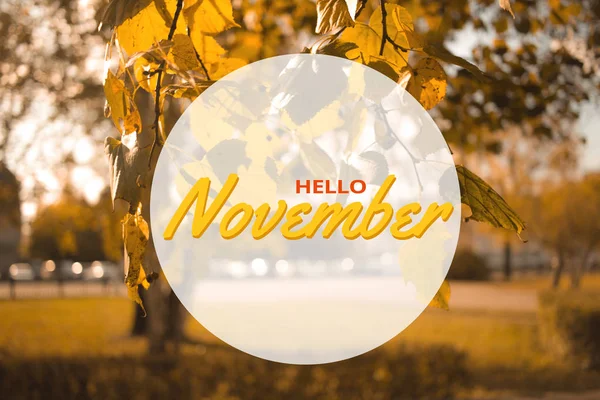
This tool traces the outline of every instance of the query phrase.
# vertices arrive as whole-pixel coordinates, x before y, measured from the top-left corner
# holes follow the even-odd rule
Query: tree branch
[[[207,80],[210,81],[210,76],[208,71],[204,63],[195,47],[194,46],[194,50],[195,56],[198,62],[200,63],[201,67],[202,68]],[[190,38],[191,40],[191,32],[189,26],[187,29],[187,34]]]
[[[162,146],[162,139],[160,133],[160,117],[161,113],[160,106],[160,96],[163,72],[165,67],[165,61],[162,61],[158,69],[156,86],[155,89],[155,101],[154,110],[155,114],[154,129],[155,133],[154,138],[149,156],[148,166],[150,169],[153,155],[156,146]],[[167,40],[170,41],[172,40],[177,27],[177,23],[183,7],[183,0],[178,0],[172,23],[168,35]]]
[[[356,20],[360,15],[364,9],[366,5],[367,1],[368,0],[361,0],[358,8],[356,11],[354,18]]]
[[[387,11],[385,5],[385,0],[380,0],[380,6],[382,17],[382,35],[380,48],[379,53],[380,56],[384,55],[383,54],[386,41],[391,40],[388,35],[387,30]]]

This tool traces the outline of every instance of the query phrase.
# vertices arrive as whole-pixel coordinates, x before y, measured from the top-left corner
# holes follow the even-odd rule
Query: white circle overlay
[[[152,239],[165,277],[184,306],[206,329],[231,346],[260,358],[289,364],[322,364],[346,359],[372,350],[399,334],[420,315],[434,296],[446,276],[456,248],[460,224],[460,193],[453,159],[444,138],[429,114],[403,87],[372,68],[344,59],[325,55],[299,54],[270,58],[244,66],[214,83],[190,104],[172,130],[160,154],[152,182],[150,211]],[[264,203],[272,205],[266,221],[273,217],[281,199],[290,207],[307,201],[313,209],[295,229],[302,229],[322,203],[347,205],[358,201],[364,206],[359,222],[384,181],[390,174],[396,178],[384,201],[394,209],[390,224],[374,238],[346,239],[339,226],[328,240],[321,235],[325,223],[312,238],[284,239],[281,229],[286,217],[264,238],[254,239],[251,232],[255,217],[238,237],[226,240],[220,235],[219,223],[229,208],[243,201],[256,209]],[[171,240],[164,240],[165,229],[188,192],[200,178],[210,178],[210,189],[206,203],[208,209],[231,173],[240,178],[226,203],[202,237],[191,236],[196,204],[192,205]],[[419,222],[430,203],[450,204],[455,208],[448,220],[437,219],[421,237],[398,241],[389,232],[400,208],[415,201],[423,207],[406,229]],[[329,193],[308,193],[296,183],[314,185],[316,180],[329,181]],[[367,188],[363,193],[347,193],[351,180],[362,180]],[[372,221],[372,225],[384,217],[379,213]]]

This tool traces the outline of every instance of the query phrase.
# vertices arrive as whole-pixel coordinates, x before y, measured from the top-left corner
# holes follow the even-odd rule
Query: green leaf
[[[350,12],[346,1],[342,0],[317,0],[317,18],[316,33],[321,34],[327,33],[331,31],[346,27],[353,27],[355,23],[353,17]]]
[[[495,190],[478,176],[463,166],[456,166],[461,194],[461,202],[466,205],[471,209],[472,215],[468,218],[481,222],[486,222],[495,227],[500,227],[515,231],[519,236],[525,228],[525,224],[517,214]]]

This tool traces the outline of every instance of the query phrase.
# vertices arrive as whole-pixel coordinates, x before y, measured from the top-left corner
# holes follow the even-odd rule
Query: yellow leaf
[[[447,252],[447,244],[453,237],[444,224],[433,224],[423,237],[417,239],[405,241],[399,249],[399,263],[402,275],[405,281],[413,284],[416,290],[416,297],[418,301],[424,304],[428,304],[431,300],[432,296],[439,290],[439,283],[444,279],[447,266],[450,264],[452,255]]]
[[[210,75],[212,80],[217,80],[234,71],[248,64],[248,61],[243,59],[237,58],[226,58],[221,60],[218,64],[215,64]]]
[[[176,10],[177,0],[156,0],[149,5],[132,18],[126,20],[116,29],[118,44],[130,55],[142,51],[146,51],[159,42],[168,38],[169,33],[172,22],[172,16]],[[185,23],[181,17],[179,18],[175,33],[186,34],[186,28]]]
[[[355,43],[359,48],[347,51],[348,58],[354,59],[366,65],[371,55],[372,56],[378,56],[381,43],[381,37],[377,32],[367,25],[362,23],[357,23],[354,27],[346,29],[341,35],[340,39],[345,42]]]
[[[143,182],[148,172],[148,160],[151,146],[147,146],[142,148],[138,147],[137,140],[133,140],[135,135],[130,135],[123,142],[111,137],[105,138],[105,153],[108,157],[109,161],[110,182],[111,196],[114,204],[114,199],[122,199],[126,201],[130,204],[130,212],[135,212],[140,201],[140,186],[139,182]]]
[[[441,286],[429,304],[429,307],[433,307],[440,308],[445,310],[449,310],[449,303],[451,292],[450,283],[446,280],[444,280]]]
[[[423,47],[423,51],[430,56],[451,64],[456,65],[465,69],[475,76],[478,79],[483,82],[488,82],[492,79],[484,73],[477,67],[464,59],[453,54],[445,48],[443,44],[437,43],[424,43]]]
[[[206,66],[220,61],[221,57],[225,52],[225,51],[218,43],[215,38],[211,36],[205,35],[199,32],[192,32],[191,39],[196,50],[200,58]]]
[[[166,86],[162,88],[161,93],[167,95],[169,95],[175,98],[187,98],[193,101],[205,90],[210,86],[210,82],[206,81],[200,82],[196,81],[196,85],[192,85],[191,83],[175,84],[171,84]]]
[[[317,0],[317,18],[316,33],[322,34],[345,27],[353,27],[355,23],[354,22],[353,17],[349,11],[348,6],[345,0]]]
[[[156,86],[157,78],[157,73],[150,74],[158,68],[159,68],[159,64],[154,62],[149,61],[142,56],[135,61],[133,66],[134,72],[135,77],[139,85],[145,90],[149,92],[154,94]]]
[[[390,62],[381,57],[375,56],[371,56],[367,65],[385,75],[391,79],[395,82],[397,82],[399,78],[398,67]]]
[[[181,70],[186,71],[195,69],[201,66],[197,58],[192,40],[187,35],[179,34],[173,35],[173,45],[170,50],[167,58]]]
[[[123,134],[128,134],[141,131],[141,118],[138,110],[129,92],[125,87],[124,83],[120,80],[109,70],[104,83],[104,91],[107,103],[110,110],[110,116],[118,130]]]
[[[422,104],[425,109],[429,110],[439,103],[445,96],[446,92],[447,78],[443,69],[439,63],[433,58],[424,58],[419,61],[412,71],[413,75],[407,86],[407,91]]]
[[[511,7],[510,0],[499,0],[499,4],[501,8],[507,11],[511,14],[514,19],[515,17]]]
[[[472,213],[467,218],[482,222],[487,222],[496,227],[500,227],[514,231],[520,236],[525,228],[525,223],[497,192],[478,176],[463,166],[457,166],[456,170],[458,177],[461,194],[461,203],[468,205]]]
[[[217,34],[234,27],[240,27],[234,20],[232,5],[230,0],[197,0],[185,5],[184,17],[192,33],[199,32],[207,34]]]
[[[255,32],[241,32],[236,35],[236,46],[229,51],[229,56],[250,61],[254,61],[258,59],[260,55],[263,44],[262,34]]]
[[[125,20],[133,17],[155,0],[139,0],[133,1],[111,0],[104,9],[99,28],[100,30],[104,24],[112,27],[121,25]]]
[[[409,12],[404,7],[394,4],[386,4],[386,30],[389,37],[398,45],[405,49],[421,49],[422,45],[421,40],[415,32],[412,18]],[[371,16],[369,22],[369,26],[373,28],[380,36],[383,34],[383,25],[381,9],[379,6]]]
[[[354,27],[347,28],[340,37],[340,41],[357,44],[358,48],[349,50],[346,54],[348,58],[362,63],[368,65],[372,56],[381,57],[400,68],[406,65],[406,60],[390,46],[385,46],[383,55],[379,55],[381,44],[381,36],[372,28],[368,25],[361,23],[356,23]]]
[[[138,208],[135,214],[127,214],[122,221],[123,231],[123,240],[125,245],[127,272],[125,283],[127,287],[128,297],[144,308],[138,292],[138,285],[142,285],[146,290],[149,286],[145,272],[142,265],[148,239],[149,239],[149,228],[147,223],[141,215],[141,208]]]
[[[124,120],[124,124],[123,125],[124,129],[124,133],[127,134],[135,132],[141,132],[141,125],[142,127],[141,117],[137,108],[132,100],[132,107],[129,111]]]
[[[336,165],[330,157],[318,144],[313,141],[306,143],[300,143],[300,147],[301,155],[308,169],[313,173],[315,177],[323,177],[332,180],[337,177],[337,172]]]

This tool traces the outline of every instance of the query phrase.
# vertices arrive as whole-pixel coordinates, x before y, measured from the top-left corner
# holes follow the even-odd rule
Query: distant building
[[[21,221],[20,200],[19,196],[20,186],[16,176],[6,167],[4,163],[0,162],[0,277],[4,278],[11,264],[18,261],[20,257],[19,253],[21,238]]]

